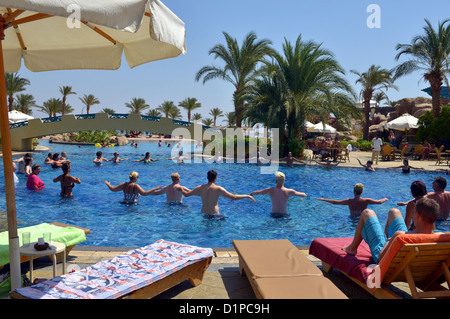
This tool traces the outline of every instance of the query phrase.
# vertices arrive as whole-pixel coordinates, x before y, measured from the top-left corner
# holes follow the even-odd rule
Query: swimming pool
[[[112,193],[103,182],[108,179],[113,186],[128,180],[128,173],[133,170],[140,172],[138,183],[145,189],[171,184],[170,174],[177,171],[181,176],[181,184],[191,189],[206,182],[206,172],[214,168],[218,173],[217,184],[236,194],[248,194],[252,191],[275,185],[273,175],[262,175],[258,166],[250,164],[185,163],[179,164],[166,160],[145,164],[130,161],[142,158],[148,150],[153,158],[171,158],[171,149],[164,144],[160,148],[155,141],[138,141],[138,149],[128,145],[120,147],[104,148],[49,143],[45,140],[40,140],[41,145],[50,146],[54,152],[66,151],[72,163],[71,175],[80,178],[82,183],[73,189],[74,198],[60,198],[60,184],[51,181],[63,171],[43,164],[48,152],[34,154],[35,163],[41,164],[42,170],[39,176],[45,182],[46,188],[40,192],[27,191],[25,176],[18,174],[19,183],[16,187],[16,208],[19,227],[54,221],[75,225],[91,229],[91,233],[81,245],[90,246],[128,247],[143,246],[162,238],[168,240],[208,247],[231,247],[232,239],[273,239],[286,238],[296,245],[309,245],[315,237],[329,237],[353,236],[357,220],[350,218],[347,206],[338,206],[318,201],[319,197],[342,199],[351,197],[354,184],[359,182],[365,185],[363,196],[378,199],[386,197],[390,200],[382,205],[369,206],[375,210],[384,224],[387,218],[387,212],[399,202],[411,199],[409,187],[414,180],[424,180],[429,192],[436,173],[414,171],[409,174],[403,174],[398,170],[387,170],[379,169],[375,172],[365,172],[363,168],[347,168],[341,167],[330,169],[312,166],[298,166],[291,168],[282,166],[278,169],[286,174],[285,186],[306,193],[307,197],[291,197],[288,204],[289,217],[283,218],[270,217],[271,205],[270,196],[255,196],[256,203],[248,199],[234,201],[224,198],[219,199],[220,210],[226,217],[223,221],[204,217],[200,214],[201,202],[199,197],[185,197],[183,205],[170,205],[166,203],[165,195],[140,197],[138,205],[128,207],[119,203],[123,198],[122,192]],[[119,164],[105,163],[99,168],[92,162],[98,149],[102,151],[105,158],[112,158],[114,150],[120,153],[120,158],[130,158]],[[0,210],[6,210],[5,192],[3,183],[0,187]],[[448,221],[437,224],[437,230],[449,231]],[[0,178],[3,178],[3,167],[0,168]],[[406,207],[399,207],[404,215]]]

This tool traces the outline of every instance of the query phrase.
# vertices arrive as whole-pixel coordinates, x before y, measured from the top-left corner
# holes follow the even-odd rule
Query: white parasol
[[[327,124],[325,124],[321,122],[320,122],[306,129],[308,130],[306,131],[310,132],[329,133],[336,133],[336,129]]]
[[[23,60],[26,67],[32,71],[40,71],[70,69],[116,69],[120,67],[122,54],[124,54],[129,66],[133,67],[147,62],[174,57],[186,52],[184,23],[158,0],[0,0],[0,74],[7,72],[17,72],[20,68]],[[20,262],[17,226],[12,158],[6,98],[5,77],[0,75],[0,124],[2,143],[9,239],[11,275],[11,288],[15,289],[20,287]]]
[[[418,119],[415,117],[407,113],[406,113],[391,121],[386,124],[386,127],[390,129],[401,130],[405,130],[413,128],[418,128]]]
[[[16,110],[11,110],[13,111],[8,112],[8,115],[9,121],[13,123],[22,121],[26,121],[32,119],[34,119],[35,118],[31,116]]]

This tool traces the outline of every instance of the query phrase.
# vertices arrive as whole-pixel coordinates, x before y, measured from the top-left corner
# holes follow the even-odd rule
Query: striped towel
[[[29,287],[14,290],[25,297],[33,299],[116,299],[166,277],[189,265],[213,256],[213,251],[209,248],[204,248],[165,241],[161,239],[154,243],[145,247],[132,250],[122,255],[117,256],[110,260],[103,261],[79,271],[57,277]]]

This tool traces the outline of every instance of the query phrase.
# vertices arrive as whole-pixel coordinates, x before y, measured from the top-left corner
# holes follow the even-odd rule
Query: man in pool
[[[323,201],[333,204],[338,205],[348,205],[350,212],[351,217],[359,217],[364,210],[370,205],[381,204],[389,200],[385,198],[379,200],[375,200],[370,198],[362,198],[361,195],[364,189],[363,184],[359,183],[354,186],[353,192],[354,194],[354,198],[352,198],[341,200],[337,200],[321,198],[317,199]]]
[[[450,191],[446,191],[445,189],[447,185],[447,180],[443,177],[439,176],[434,179],[432,185],[434,192],[427,193],[426,197],[433,199],[437,201],[440,207],[440,214],[438,218],[439,220],[443,220],[448,218],[450,214]]]
[[[264,195],[269,194],[271,198],[272,204],[272,210],[271,215],[275,217],[282,216],[287,214],[287,202],[289,197],[292,196],[306,197],[305,193],[284,187],[285,177],[284,173],[277,171],[275,175],[276,186],[267,188],[266,189],[253,191],[250,195]]]
[[[180,181],[180,175],[177,173],[172,173],[171,177],[172,181],[172,184],[166,186],[161,189],[154,192],[153,191],[153,195],[159,195],[166,194],[166,197],[167,203],[182,203],[183,193],[179,190],[183,189],[186,191],[190,191],[189,189],[183,186],[179,185]]]
[[[401,234],[409,233],[430,234],[434,233],[434,223],[439,215],[439,206],[436,201],[428,198],[423,198],[418,200],[414,209],[413,220],[416,227],[413,231],[408,231],[401,213],[398,209],[394,208],[389,210],[388,217],[384,231],[374,211],[368,209],[364,210],[356,227],[355,234],[351,244],[342,248],[346,252],[353,255],[357,253],[358,248],[363,239],[368,245],[375,263],[379,263],[388,249],[393,238]]]
[[[202,202],[202,207],[201,212],[208,216],[220,216],[218,202],[220,196],[222,196],[234,200],[238,200],[246,198],[249,198],[255,201],[253,197],[249,195],[240,195],[232,194],[227,191],[222,187],[215,184],[217,179],[217,172],[214,170],[209,170],[207,174],[208,184],[200,185],[189,191],[185,191],[184,188],[179,188],[179,191],[181,191],[185,197],[194,196],[201,196]]]

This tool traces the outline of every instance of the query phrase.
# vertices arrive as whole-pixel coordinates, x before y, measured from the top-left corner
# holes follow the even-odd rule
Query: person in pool
[[[294,161],[302,164],[306,164],[304,162],[299,160],[296,158],[292,156],[292,152],[288,152],[288,154],[285,158],[281,158],[280,161],[283,160],[285,161],[287,166],[289,167],[293,167]]]
[[[153,195],[159,195],[166,194],[166,197],[167,203],[182,203],[183,193],[179,190],[182,188],[186,191],[190,191],[189,189],[185,187],[180,185],[180,175],[176,172],[171,174],[172,184],[166,186],[161,189],[154,192]]]
[[[358,182],[354,187],[353,191],[354,195],[354,198],[350,198],[342,200],[327,199],[323,198],[318,198],[318,200],[324,201],[336,205],[348,205],[350,212],[351,217],[359,217],[364,210],[367,209],[368,205],[374,205],[381,204],[389,200],[385,198],[379,200],[375,200],[370,198],[362,198],[361,196],[364,189],[364,185]]]
[[[132,171],[129,175],[129,182],[125,182],[120,184],[116,186],[112,186],[108,180],[104,182],[108,187],[113,192],[123,191],[124,195],[124,199],[123,203],[136,203],[140,195],[144,196],[153,195],[155,191],[161,188],[161,185],[148,191],[144,191],[141,186],[136,183],[139,176],[138,172]]]
[[[367,161],[366,165],[362,164],[360,160],[358,159],[357,159],[360,165],[365,168],[365,171],[375,171],[374,167],[373,166],[372,167],[373,163],[371,160]]]
[[[275,178],[276,186],[267,188],[262,190],[257,190],[250,193],[251,196],[260,195],[270,195],[272,203],[272,210],[271,215],[275,217],[282,216],[287,214],[287,202],[290,196],[295,196],[304,197],[308,196],[305,193],[284,187],[285,179],[285,174],[279,171],[275,173]]]
[[[119,158],[119,154],[118,152],[114,152],[113,154],[113,158],[109,160],[116,164],[120,163],[122,161],[128,160],[128,158],[124,159]]]
[[[133,160],[133,162],[144,162],[144,164],[148,164],[152,162],[162,160],[160,159],[155,159],[151,158],[151,154],[150,152],[146,152],[144,158],[143,158],[139,160]]]
[[[415,181],[413,182],[412,182],[410,187],[411,193],[414,199],[411,200],[405,203],[406,202],[398,202],[397,204],[398,206],[402,206],[406,205],[405,222],[406,226],[411,230],[415,228],[413,221],[412,222],[414,210],[417,201],[427,195],[427,189],[425,184],[421,181]]]
[[[395,167],[389,167],[392,168],[401,168],[403,173],[410,173],[411,168],[412,169],[416,169],[423,170],[423,168],[419,168],[409,165],[409,163],[408,159],[404,159],[403,161],[403,165]]]
[[[111,161],[107,159],[102,156],[102,152],[100,151],[99,150],[96,154],[96,158],[92,161],[98,166],[101,166],[103,162],[103,161],[107,162]]]
[[[72,197],[73,195],[73,188],[75,187],[75,183],[80,184],[81,184],[81,180],[79,178],[69,175],[70,171],[71,171],[71,167],[70,163],[66,163],[68,162],[62,164],[62,168],[63,174],[53,179],[53,182],[60,182],[61,186],[61,191],[60,195],[63,197]]]
[[[217,176],[217,172],[214,170],[210,170],[207,174],[208,183],[195,187],[193,190],[187,191],[182,188],[179,189],[185,197],[196,196],[201,196],[202,202],[202,207],[201,212],[207,216],[220,216],[218,202],[220,196],[222,196],[234,200],[238,200],[246,198],[251,198],[255,203],[255,199],[250,195],[240,195],[232,194],[225,190],[223,187],[216,185]]]
[[[26,186],[27,184],[27,189],[37,191],[41,190],[45,188],[45,184],[38,176],[41,171],[41,168],[39,164],[34,164],[32,167],[32,172],[33,173],[28,176]]]

